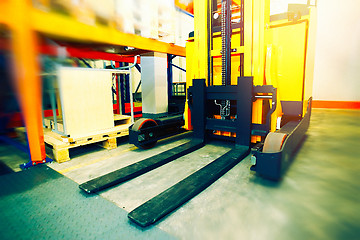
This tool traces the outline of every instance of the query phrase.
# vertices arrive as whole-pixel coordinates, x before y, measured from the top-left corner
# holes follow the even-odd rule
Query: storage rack
[[[40,71],[39,63],[36,60],[40,53],[40,36],[44,36],[52,39],[75,43],[80,43],[89,47],[101,45],[111,47],[126,46],[146,51],[166,53],[181,56],[185,56],[185,48],[180,46],[142,37],[137,35],[124,33],[117,30],[114,27],[96,24],[92,25],[88,25],[80,22],[74,18],[61,14],[49,11],[47,12],[34,8],[30,0],[2,0],[0,3],[0,27],[4,26],[9,31],[10,35],[13,64],[16,68],[14,72],[14,77],[15,87],[27,132],[28,141],[32,165],[45,162],[46,157],[42,121],[42,110],[41,105],[42,99]],[[120,56],[114,54],[114,58]]]

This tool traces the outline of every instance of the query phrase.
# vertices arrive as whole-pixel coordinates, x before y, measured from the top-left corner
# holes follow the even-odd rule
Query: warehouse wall
[[[359,14],[360,4],[360,0],[345,0],[341,1],[335,0],[318,0],[318,15],[317,38],[315,57],[315,63],[313,93],[314,100],[347,101],[360,101],[360,19]]]
[[[283,13],[287,12],[288,8],[288,4],[307,4],[307,0],[270,0],[270,15],[279,14],[279,13]]]

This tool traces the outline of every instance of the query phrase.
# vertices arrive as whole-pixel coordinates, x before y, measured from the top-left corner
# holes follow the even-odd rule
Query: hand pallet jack
[[[201,192],[232,168],[252,152],[251,159],[253,163],[252,169],[265,177],[276,180],[280,179],[281,175],[289,164],[292,155],[300,143],[309,125],[311,110],[311,97],[308,101],[307,111],[303,117],[298,116],[294,121],[287,121],[279,130],[272,132],[270,131],[273,124],[272,117],[278,106],[277,88],[271,85],[258,85],[254,86],[253,77],[238,76],[236,84],[231,85],[231,63],[232,58],[231,39],[232,32],[230,0],[222,0],[221,9],[221,36],[222,47],[221,51],[222,67],[222,85],[212,85],[204,78],[192,79],[192,86],[188,87],[187,98],[188,107],[191,111],[191,122],[193,129],[193,139],[189,142],[113,172],[81,184],[79,188],[88,193],[93,193],[126,181],[159,167],[204,146],[210,137],[235,141],[233,149],[135,209],[128,214],[129,219],[143,227],[149,226],[173,211]],[[259,99],[263,99],[265,103],[270,101],[271,108],[267,111],[264,123],[253,123],[253,116],[254,102]],[[252,147],[252,135],[263,136],[263,140]],[[202,7],[208,0],[197,0],[197,4]],[[212,9],[216,5],[217,1],[213,1]],[[240,35],[244,36],[244,30],[240,30]],[[240,22],[243,27],[243,13]],[[215,113],[220,109],[220,115]],[[241,7],[245,2],[241,1]],[[230,133],[225,135],[220,133]]]
[[[129,143],[141,148],[145,149],[152,148],[156,143],[159,140],[178,133],[181,133],[181,128],[184,124],[183,114],[181,113],[179,114],[176,113],[156,118],[141,118],[137,120],[134,124],[129,127]]]

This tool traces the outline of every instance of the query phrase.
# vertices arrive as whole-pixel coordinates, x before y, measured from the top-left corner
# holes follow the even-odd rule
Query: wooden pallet
[[[75,139],[64,137],[59,134],[53,132],[49,129],[44,129],[44,139],[45,143],[51,146],[54,160],[60,163],[65,162],[70,160],[69,153],[69,149],[72,148],[94,143],[101,143],[101,146],[109,150],[117,147],[117,143],[116,138],[123,136],[128,135],[128,127],[120,126],[124,129],[120,129],[119,127],[115,127],[116,131],[115,132],[111,132],[94,135],[91,135],[85,138]]]
[[[115,127],[121,125],[126,125],[130,123],[130,116],[124,115],[114,114],[114,123]],[[44,120],[44,125],[47,127],[45,128],[53,129],[54,131],[55,127],[53,117],[45,117]],[[63,125],[63,121],[62,116],[57,116],[57,123],[58,131],[63,132],[64,130]],[[106,130],[105,132],[107,132]]]
[[[128,129],[130,125],[130,117],[122,115],[114,115],[115,127],[110,129],[103,130],[80,137],[75,138],[63,136],[54,132],[49,128],[44,128],[44,139],[45,143],[51,146],[54,160],[60,163],[70,160],[69,153],[69,149],[72,148],[94,143],[100,143],[102,147],[109,150],[113,149],[117,147],[117,143],[116,138],[128,135],[129,133]],[[53,124],[50,125],[53,127]]]
[[[47,118],[46,125],[44,129],[44,141],[46,145],[47,155],[52,158],[59,163],[65,162],[70,160],[69,149],[94,143],[97,143],[104,148],[109,150],[113,149],[117,147],[117,137],[127,136],[129,133],[128,129],[131,124],[129,116],[119,115],[115,115],[114,118],[115,124],[116,126],[110,129],[100,131],[84,136],[75,138],[63,136],[59,134],[52,131],[53,125],[51,118]],[[25,128],[17,128],[16,131],[19,137],[25,141]]]

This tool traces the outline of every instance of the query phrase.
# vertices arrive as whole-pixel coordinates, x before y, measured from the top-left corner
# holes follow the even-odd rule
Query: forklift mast
[[[187,56],[187,87],[192,86],[192,79],[205,78],[207,86],[220,85],[236,85],[238,77],[253,76],[254,92],[252,107],[252,143],[262,142],[269,132],[274,132],[291,120],[301,120],[307,110],[308,101],[312,95],[312,86],[316,21],[316,6],[290,4],[288,13],[275,15],[270,17],[270,0],[232,1],[228,6],[233,14],[228,14],[228,20],[224,21],[222,15],[226,8],[221,8],[225,1],[215,0],[196,0],[194,4],[195,27],[193,37],[189,38],[186,46]],[[192,130],[191,113],[188,103],[185,107],[185,129]],[[219,109],[217,100],[208,108]],[[215,134],[228,135],[235,135],[231,133],[215,132]],[[218,118],[221,113],[216,114],[212,117]]]

